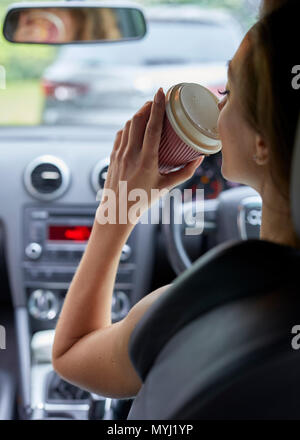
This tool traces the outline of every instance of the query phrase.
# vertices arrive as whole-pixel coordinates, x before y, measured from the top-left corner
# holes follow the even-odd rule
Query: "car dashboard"
[[[46,383],[51,372],[51,347],[55,325],[61,309],[65,295],[84,251],[93,223],[95,212],[99,203],[97,196],[99,189],[103,186],[116,131],[77,127],[60,128],[42,127],[2,128],[0,139],[2,158],[0,165],[2,184],[0,189],[1,221],[5,237],[5,256],[15,315],[21,378],[21,390],[26,416],[33,418],[49,415],[53,411],[57,413],[60,403],[54,403],[48,396]],[[154,242],[155,225],[140,222],[134,229],[122,251],[114,289],[112,316],[113,322],[122,319],[136,302],[149,292],[154,261]],[[87,418],[86,407],[76,400],[68,403],[75,410],[69,411],[73,418]]]
[[[15,315],[18,348],[21,396],[23,404],[23,417],[35,419],[61,416],[74,419],[87,419],[90,413],[90,400],[85,393],[60,379],[53,371],[51,363],[51,351],[55,327],[67,290],[82,256],[90,233],[98,203],[98,191],[103,188],[116,131],[89,127],[57,127],[42,126],[34,127],[1,128],[0,143],[3,157],[0,163],[2,183],[0,189],[1,221],[5,237],[5,256]],[[155,262],[158,222],[140,221],[133,230],[122,251],[114,287],[112,307],[112,322],[117,321],[125,317],[131,307],[151,290]],[[216,198],[220,192],[234,185],[224,181],[220,173],[221,155],[207,157],[192,179],[187,182],[185,187],[193,190],[203,187],[206,200]],[[103,405],[103,417],[108,419],[113,401],[99,397]],[[196,240],[186,242],[195,247]],[[158,213],[154,208],[150,219]],[[194,249],[195,259],[200,250]]]
[[[193,177],[189,180],[185,186],[185,188],[192,190],[192,197],[194,198],[196,194],[197,189],[204,189],[204,200],[210,200],[217,199],[221,192],[233,188],[240,186],[239,184],[229,181],[224,178],[221,173],[222,157],[222,152],[211,156],[207,156],[201,165],[196,171]]]

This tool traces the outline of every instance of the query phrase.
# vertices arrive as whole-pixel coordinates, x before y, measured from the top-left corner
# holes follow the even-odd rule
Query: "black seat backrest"
[[[133,332],[130,343],[130,354],[133,364],[144,383],[131,408],[129,419],[176,419],[277,417],[289,413],[289,417],[300,417],[298,401],[300,382],[296,393],[291,391],[295,384],[291,379],[296,373],[300,353],[292,350],[291,343],[292,337],[291,328],[298,323],[298,308],[300,300],[297,289],[300,260],[300,252],[292,248],[258,240],[223,245],[202,257],[186,272],[179,277],[172,286],[147,312]],[[265,410],[266,403],[269,409]]]

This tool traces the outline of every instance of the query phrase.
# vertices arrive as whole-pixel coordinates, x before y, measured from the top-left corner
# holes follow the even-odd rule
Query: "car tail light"
[[[64,101],[73,99],[79,96],[84,95],[88,92],[88,86],[82,84],[63,82],[58,82],[46,80],[42,80],[42,88],[44,93],[46,97],[52,97],[60,101]]]

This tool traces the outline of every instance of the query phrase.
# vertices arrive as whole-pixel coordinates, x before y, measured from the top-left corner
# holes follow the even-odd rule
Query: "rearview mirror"
[[[8,11],[4,23],[3,29],[4,37],[9,41],[15,43],[46,44],[90,43],[95,42],[123,41],[140,39],[146,34],[146,23],[143,13],[138,7],[126,6],[111,6],[107,3],[101,1],[101,6],[94,2],[84,2],[84,7],[82,1],[64,1],[62,2],[51,2],[17,3],[12,5]]]

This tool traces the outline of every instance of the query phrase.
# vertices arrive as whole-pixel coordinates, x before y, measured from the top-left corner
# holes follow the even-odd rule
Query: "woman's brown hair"
[[[294,90],[292,86],[293,75],[292,70],[295,65],[300,64],[299,58],[298,35],[298,24],[300,17],[300,0],[267,0],[262,4],[260,20],[251,28],[247,36],[250,42],[248,50],[237,77],[240,100],[244,115],[250,124],[265,140],[271,149],[270,170],[273,181],[283,196],[288,200],[290,190],[291,168],[297,125],[300,113],[300,90]]]
[[[264,0],[261,2],[260,11],[260,16],[261,18],[266,15],[272,12],[281,7],[290,0]]]

